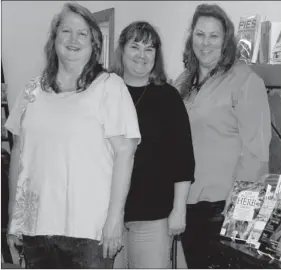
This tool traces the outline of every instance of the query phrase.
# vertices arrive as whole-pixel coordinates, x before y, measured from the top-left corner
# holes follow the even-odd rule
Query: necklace
[[[196,85],[193,85],[193,90],[199,91],[201,88],[211,76],[209,72],[206,77],[205,75],[205,77],[201,82]]]
[[[147,84],[144,89],[144,90],[140,96],[135,104],[135,106],[136,108],[138,104],[142,99],[147,89],[148,84]]]

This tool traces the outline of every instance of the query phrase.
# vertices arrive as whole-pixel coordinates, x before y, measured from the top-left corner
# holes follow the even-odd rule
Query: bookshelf
[[[251,67],[264,81],[268,93],[272,122],[272,138],[270,146],[270,150],[269,167],[270,173],[274,173],[281,174],[281,100],[281,64],[252,64]],[[267,256],[263,256],[253,248],[248,248],[243,243],[239,243],[223,240],[219,241],[221,242],[215,244],[220,252],[216,263],[209,268],[223,268],[230,269],[228,268],[245,269],[281,269],[281,261],[274,260],[270,260]]]
[[[270,173],[274,173],[281,174],[281,64],[254,64],[250,67],[263,79],[268,91],[268,95],[271,114],[272,138],[270,145],[269,170]]]

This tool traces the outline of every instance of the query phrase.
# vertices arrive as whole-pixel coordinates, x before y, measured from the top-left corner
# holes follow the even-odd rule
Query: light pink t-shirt
[[[86,91],[78,93],[74,92],[62,93],[46,92],[41,89],[40,78],[31,81],[16,102],[6,123],[6,127],[15,134],[20,136],[21,151],[19,176],[18,180],[15,205],[9,230],[11,234],[40,235],[59,235],[100,240],[109,204],[113,165],[113,150],[107,138],[115,136],[123,135],[127,138],[141,138],[135,108],[130,95],[122,79],[114,74],[103,73],[95,80]]]

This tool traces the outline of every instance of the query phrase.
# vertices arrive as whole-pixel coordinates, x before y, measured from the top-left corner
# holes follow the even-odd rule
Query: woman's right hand
[[[120,217],[116,216],[112,217],[111,216],[107,217],[104,227],[103,226],[102,238],[100,242],[103,246],[103,258],[113,258],[120,249],[121,249],[123,241],[123,234],[124,228],[123,213]]]
[[[7,234],[7,243],[10,249],[12,255],[13,254],[17,254],[19,259],[20,259],[20,256],[17,246],[21,246],[23,245],[22,241],[18,236],[10,234]]]

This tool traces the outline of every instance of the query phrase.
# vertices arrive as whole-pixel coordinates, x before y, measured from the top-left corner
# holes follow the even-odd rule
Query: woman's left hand
[[[186,209],[185,207],[182,209],[177,209],[173,208],[168,218],[168,232],[169,236],[179,235],[185,231],[186,223]]]

